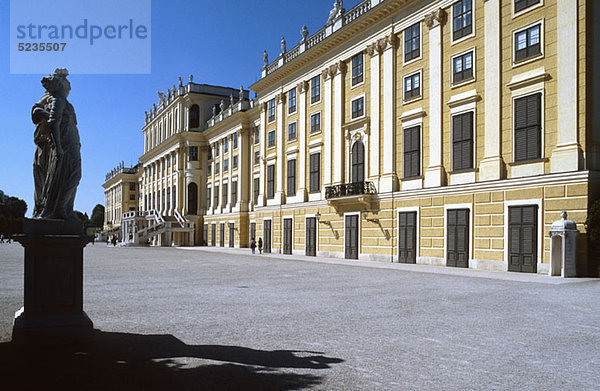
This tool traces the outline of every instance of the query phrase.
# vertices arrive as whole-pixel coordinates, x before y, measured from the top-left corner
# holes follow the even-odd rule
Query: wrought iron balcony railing
[[[325,198],[330,199],[350,196],[368,194],[376,194],[376,190],[374,185],[372,182],[368,182],[356,182],[344,184],[335,185],[326,187],[325,192]]]

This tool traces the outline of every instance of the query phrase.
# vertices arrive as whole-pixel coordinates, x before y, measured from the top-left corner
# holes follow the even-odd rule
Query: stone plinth
[[[24,297],[24,307],[16,312],[13,330],[13,341],[19,343],[54,343],[78,341],[89,339],[93,334],[93,323],[83,310],[83,249],[93,238],[85,235],[82,223],[62,220],[44,220],[26,219],[24,223],[24,234],[14,237],[25,249]]]

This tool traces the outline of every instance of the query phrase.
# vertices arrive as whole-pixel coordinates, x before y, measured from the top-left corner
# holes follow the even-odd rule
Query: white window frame
[[[422,59],[423,49],[423,25],[421,21],[416,21],[418,22],[413,23],[402,29],[402,49],[401,54],[402,56],[403,66],[405,66],[412,63]],[[415,58],[405,62],[405,57],[404,46],[406,41],[405,38],[405,30],[415,25],[415,24],[419,24],[419,35],[420,33],[419,42],[419,56]]]
[[[472,21],[472,30],[471,34],[467,35],[456,40],[454,40],[453,19],[454,21],[454,4],[461,0],[453,1],[450,7],[450,18],[448,22],[450,31],[451,42],[451,46],[455,46],[454,45],[476,36],[476,0],[471,0],[472,4],[471,3]]]
[[[450,60],[450,69],[451,77],[450,75],[451,83],[451,88],[455,88],[477,81],[476,70],[476,46],[471,48],[463,51],[452,56]],[[472,65],[473,77],[469,79],[458,81],[460,82],[454,82],[454,58],[464,55],[472,51]]]
[[[365,95],[364,93],[362,94],[357,96],[352,99],[351,98],[350,107],[350,120],[352,121],[360,119],[365,117],[366,115],[366,102]],[[352,109],[353,103],[359,99],[363,99],[363,112],[362,116],[352,117],[353,113]]]
[[[418,70],[410,73],[403,76],[402,79],[402,100],[403,104],[407,104],[415,102],[423,99],[424,92],[423,89],[423,84],[422,69]],[[420,92],[419,96],[410,98],[407,100],[405,100],[405,80],[406,78],[414,76],[415,74],[419,74]]]
[[[511,32],[511,55],[512,67],[514,68],[545,58],[545,19],[543,18],[524,26],[516,29]],[[540,54],[520,61],[516,63],[516,53],[515,38],[517,33],[521,32],[539,24],[540,26]]]
[[[524,9],[518,12],[515,12],[515,4],[514,0],[511,0],[511,5],[512,17],[513,19],[518,17],[531,11],[544,6],[544,0],[539,0],[541,1],[537,4]]]

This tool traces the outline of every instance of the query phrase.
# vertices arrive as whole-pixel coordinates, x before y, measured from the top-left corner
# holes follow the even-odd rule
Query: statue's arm
[[[63,155],[64,151],[63,152],[62,145],[60,135],[60,127],[64,110],[66,105],[66,102],[64,98],[54,98],[51,105],[50,116],[48,121],[48,125],[51,131],[52,136],[56,149],[58,156]]]

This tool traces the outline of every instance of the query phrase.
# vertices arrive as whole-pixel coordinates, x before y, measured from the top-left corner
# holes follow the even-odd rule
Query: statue
[[[167,100],[170,100],[171,98],[171,89],[168,89],[167,94]]]
[[[32,112],[32,119],[35,125],[34,140],[36,147],[33,166],[35,192],[33,217],[45,219],[78,219],[73,210],[77,187],[81,178],[81,168],[80,141],[74,108],[67,100],[71,87],[67,78],[69,70],[62,68],[57,68],[53,74],[42,78],[41,83],[46,91],[38,102],[33,105]]]
[[[244,101],[244,92],[243,85],[240,85],[239,96],[239,100],[240,102]]]
[[[230,107],[233,107],[234,103],[234,97],[232,91],[230,94]]]
[[[184,85],[183,84],[182,77],[179,77],[178,79],[179,83],[180,84],[178,84],[180,88]]]
[[[212,107],[212,116],[213,118],[216,117],[217,108],[216,105]]]
[[[287,49],[286,51],[286,41],[284,37],[282,37],[281,40],[281,52],[282,54],[286,53]]]
[[[190,74],[189,77],[189,83],[192,83],[193,81],[193,75]]]
[[[264,66],[266,67],[268,64],[269,63],[268,58],[268,54],[266,50],[264,50],[263,58]]]
[[[343,2],[340,0],[335,0],[334,5],[333,3],[333,8],[330,12],[328,20],[326,24],[329,25],[334,23],[336,19],[337,19],[342,16],[342,15],[345,11],[343,8]]]
[[[219,106],[220,107],[220,111],[223,112],[225,109],[225,103],[223,99],[222,99]]]
[[[308,36],[309,33],[306,25],[304,25],[301,30],[302,40],[303,41],[305,41]]]
[[[159,103],[163,103],[165,99],[164,93],[160,91],[157,92],[159,99]]]

